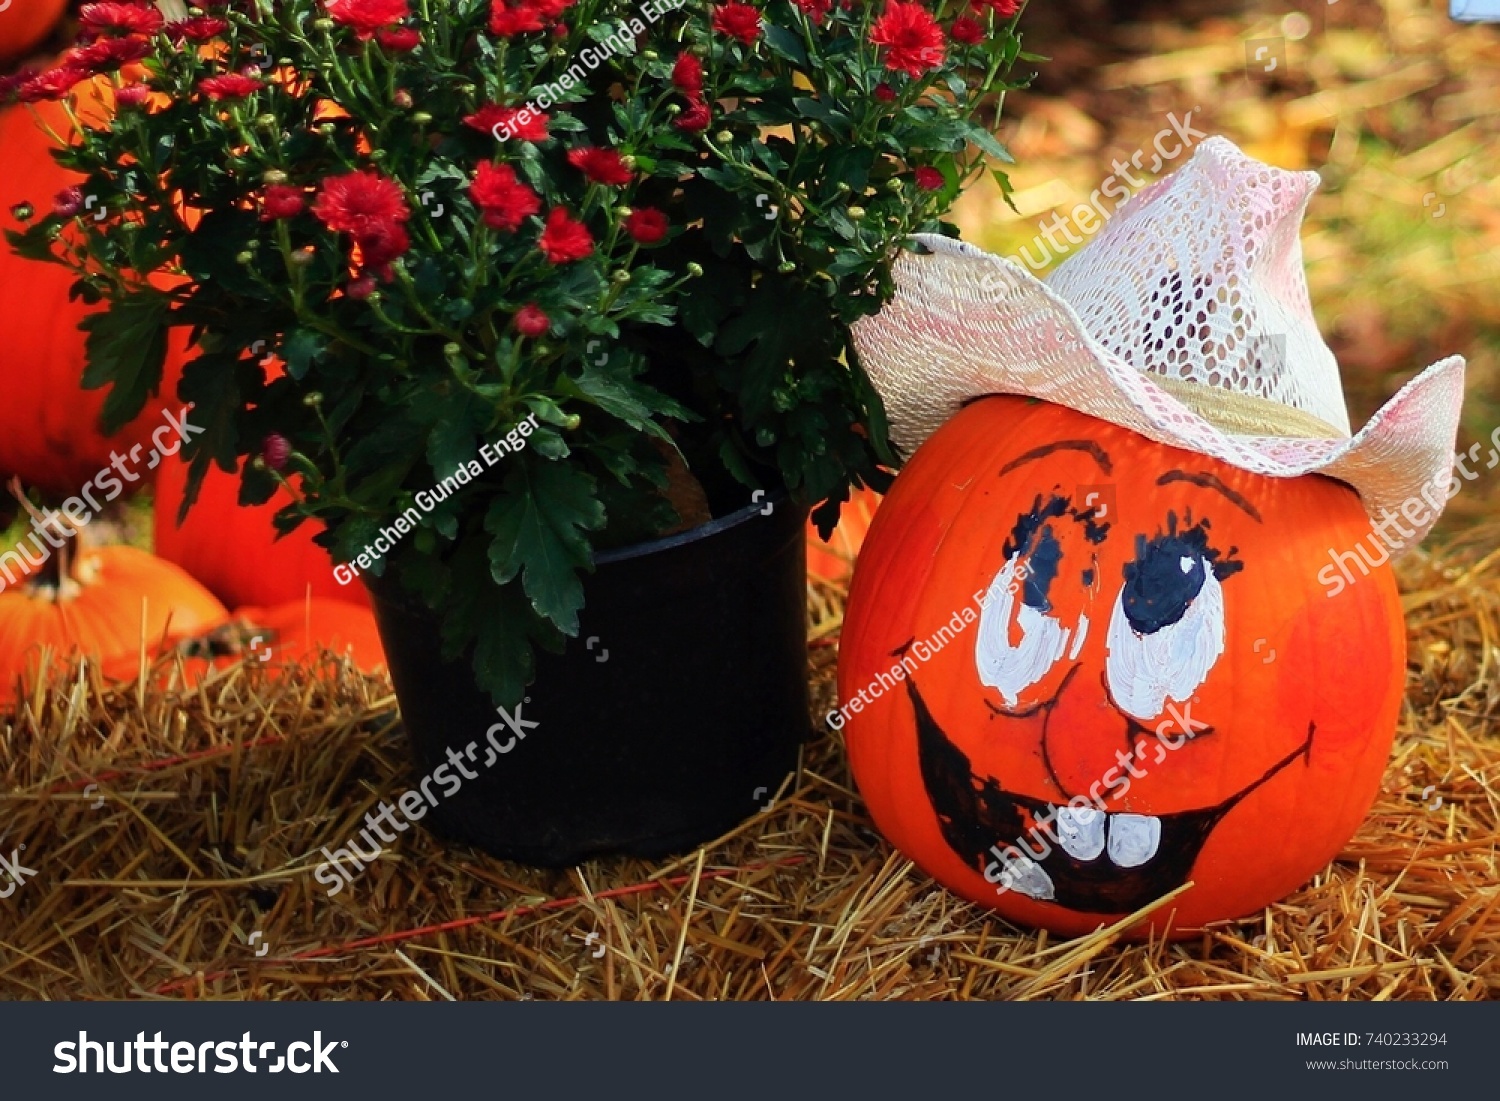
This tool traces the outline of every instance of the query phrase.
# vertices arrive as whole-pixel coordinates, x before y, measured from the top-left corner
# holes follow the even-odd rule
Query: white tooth
[[[1161,832],[1160,818],[1150,816],[1142,816],[1124,813],[1117,813],[1110,816],[1108,839],[1108,851],[1110,859],[1118,866],[1127,868],[1141,865],[1152,859],[1156,854]]]
[[[1014,858],[1007,860],[999,881],[1008,889],[1037,900],[1052,900],[1055,896],[1054,885],[1044,869],[1028,857],[1018,855]]]
[[[1091,807],[1075,808],[1069,806],[1058,809],[1055,820],[1056,833],[1062,849],[1077,860],[1090,861],[1098,857],[1105,847],[1105,813]]]

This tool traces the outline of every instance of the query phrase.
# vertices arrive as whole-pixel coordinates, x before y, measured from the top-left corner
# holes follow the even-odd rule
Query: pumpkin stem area
[[[26,576],[24,590],[29,596],[53,602],[67,602],[77,598],[85,587],[97,580],[98,564],[88,553],[88,541],[82,525],[60,512],[43,513],[31,502],[18,478],[12,477],[7,488],[32,520],[33,533],[16,541],[15,550],[32,568]],[[28,537],[32,547],[42,557],[39,564],[33,562],[31,556],[21,545]],[[68,540],[76,540],[76,547]]]

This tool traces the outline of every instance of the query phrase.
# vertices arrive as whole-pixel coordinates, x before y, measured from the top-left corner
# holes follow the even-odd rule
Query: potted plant
[[[201,432],[188,448],[191,494],[211,464],[242,471],[242,502],[265,502],[281,485],[295,496],[279,525],[318,520],[341,580],[370,585],[419,770],[455,783],[423,806],[440,829],[524,860],[562,864],[594,851],[662,852],[710,837],[769,801],[808,730],[803,643],[803,517],[815,501],[826,534],[851,486],[883,485],[889,454],[879,402],[849,349],[848,324],[882,304],[893,255],[910,233],[933,229],[962,188],[1007,154],[979,120],[1021,55],[1012,2],[835,4],[830,0],[698,3],[573,0],[242,0],[167,13],[139,2],[84,5],[84,43],[10,89],[21,100],[67,97],[88,81],[112,86],[114,122],[79,126],[56,156],[88,182],[46,204],[13,246],[77,271],[76,294],[109,307],[89,320],[87,384],[108,387],[107,420],[126,422],[160,383],[168,328],[187,327],[195,341],[178,388]]]

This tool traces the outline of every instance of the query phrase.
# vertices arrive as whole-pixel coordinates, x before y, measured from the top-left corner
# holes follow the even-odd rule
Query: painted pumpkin
[[[201,632],[223,621],[227,610],[205,589],[179,568],[130,546],[81,547],[66,543],[0,592],[0,689],[7,697],[20,678],[24,685],[32,683],[46,660],[59,672],[75,656],[84,655],[103,662],[138,653],[144,639],[148,647]],[[0,569],[14,564],[15,550],[0,556]],[[37,546],[28,539],[27,550]]]
[[[157,481],[153,523],[156,554],[186,569],[228,604],[263,607],[304,600],[308,595],[369,607],[369,596],[362,583],[338,584],[329,553],[312,540],[318,526],[309,521],[279,540],[271,518],[291,500],[283,489],[267,504],[246,507],[238,504],[239,478],[211,466],[205,478],[198,497],[180,528],[176,521],[187,484],[187,464],[177,460],[163,464]]]
[[[810,520],[807,529],[807,569],[810,576],[829,581],[841,581],[848,578],[880,500],[880,495],[867,487],[854,492],[841,510],[839,520],[828,541],[822,540],[814,524]]]
[[[111,438],[99,432],[99,419],[108,390],[84,390],[80,384],[85,365],[85,334],[77,327],[95,308],[68,299],[74,276],[62,266],[21,259],[0,239],[0,378],[6,399],[0,403],[0,472],[12,475],[60,499],[72,495],[104,473],[98,488],[104,493],[117,476],[107,470],[117,454],[133,479],[149,483],[161,463],[151,464],[152,434],[167,424],[163,411],[175,402],[175,377],[170,370],[159,392],[133,424]],[[51,140],[24,106],[0,108],[0,149],[4,149],[5,169],[0,175],[0,231],[23,228],[12,212],[19,203],[30,203],[40,217],[49,211],[56,195],[83,178],[63,169],[50,157]],[[59,134],[68,133],[72,125],[61,103],[32,104],[43,120]],[[89,84],[78,109],[88,121],[99,122],[108,110]],[[170,428],[161,435],[164,450],[173,450],[178,442]],[[185,347],[186,336],[179,333],[172,338],[174,348]],[[119,483],[128,489],[132,480]]]
[[[0,63],[8,62],[23,56],[43,42],[60,20],[67,5],[67,0],[16,0],[0,10]]]
[[[1404,685],[1405,633],[1396,587],[1387,565],[1332,591],[1317,581],[1334,554],[1371,539],[1371,525],[1354,491],[1322,476],[1268,479],[1051,404],[998,395],[971,403],[920,447],[882,504],[859,559],[842,636],[838,679],[851,768],[876,824],[897,847],[948,888],[1017,922],[1075,935],[1134,913],[1188,883],[1193,885],[1133,929],[1183,935],[1211,920],[1244,916],[1296,889],[1335,857],[1370,808],[1387,761]]]
[[[342,601],[313,599],[267,608],[239,608],[231,619],[163,651],[182,658],[156,664],[157,683],[164,688],[177,683],[191,690],[213,670],[228,668],[240,662],[257,662],[274,672],[299,665],[326,652],[349,658],[360,671],[374,673],[385,666],[384,653],[372,611]],[[142,664],[139,650],[104,664],[104,675],[111,680],[132,681],[140,676]]]

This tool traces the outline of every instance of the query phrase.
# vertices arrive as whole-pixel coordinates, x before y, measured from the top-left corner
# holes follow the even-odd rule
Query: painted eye
[[[1167,700],[1186,701],[1201,685],[1225,649],[1224,605],[1221,580],[1239,569],[1242,564],[1223,560],[1207,543],[1205,524],[1177,533],[1175,516],[1170,514],[1168,531],[1150,540],[1137,536],[1137,556],[1124,567],[1124,581],[1112,613],[1106,640],[1106,675],[1111,696],[1126,713],[1145,722],[1163,713]]]
[[[1053,605],[1054,589],[1065,554],[1053,524],[1047,521],[1047,514],[1060,515],[1062,509],[1039,509],[1019,521],[1012,539],[1006,546],[1006,560],[990,584],[981,613],[974,650],[980,683],[998,691],[1006,710],[1027,709],[1050,699],[1058,687],[1060,658],[1076,659],[1087,635],[1088,618],[1079,604],[1070,616]],[[1068,537],[1072,522],[1064,522],[1064,538]]]

